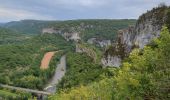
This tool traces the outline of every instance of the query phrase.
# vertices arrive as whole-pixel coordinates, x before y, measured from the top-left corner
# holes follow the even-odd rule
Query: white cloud
[[[32,12],[24,10],[18,9],[14,9],[2,7],[0,7],[0,20],[3,21],[14,20],[29,19],[36,19],[43,20],[54,19],[54,18],[50,16],[46,16]]]

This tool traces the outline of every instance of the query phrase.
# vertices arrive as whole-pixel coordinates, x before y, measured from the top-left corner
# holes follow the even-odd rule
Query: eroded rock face
[[[81,39],[78,32],[63,32],[65,33],[61,34],[67,41],[71,40],[78,41]]]
[[[90,40],[89,38],[87,42],[90,44],[93,44],[101,47],[105,47],[105,48],[111,45],[111,40],[100,39],[94,38],[90,38]]]
[[[76,44],[76,52],[79,53],[85,53],[90,57],[92,58],[95,63],[96,63],[97,59],[96,51],[95,53],[92,49],[82,45],[83,44]]]
[[[140,48],[144,48],[144,46],[148,44],[153,38],[155,38],[159,37],[160,33],[163,23],[163,22],[159,24],[155,24],[153,23],[158,23],[160,22],[157,22],[161,20],[157,20],[154,18],[149,18],[151,19],[146,19],[145,22],[141,23],[139,23],[136,25],[135,32],[136,36],[134,41],[136,46],[137,44],[139,47]]]
[[[102,58],[102,60],[101,61],[104,66],[105,67],[109,66],[118,67],[121,65],[121,58],[117,56],[114,56],[108,55],[107,58]]]
[[[130,27],[126,29],[122,30],[121,29],[118,33],[116,45],[112,45],[114,46],[113,49],[109,50],[106,50],[105,56],[104,57],[101,61],[104,66],[113,66],[117,65],[116,67],[120,66],[121,64],[122,59],[124,59],[124,57],[127,57],[134,47],[139,47],[137,48],[143,49],[145,45],[149,44],[153,38],[155,38],[159,37],[160,33],[162,27],[165,22],[164,22],[166,18],[165,9],[167,8],[161,8],[161,7],[152,10],[146,13],[139,17],[139,18],[135,26],[136,27]],[[161,13],[163,15],[158,15]]]
[[[123,30],[119,30],[118,34],[117,43],[116,45],[120,47],[121,45],[125,47],[123,48],[125,52],[125,53],[129,53],[134,45],[134,40],[136,35],[134,34],[135,32],[135,28],[132,26],[128,28]],[[119,52],[120,50],[122,48],[119,48]]]
[[[58,30],[53,28],[43,28],[42,31],[43,34],[47,33],[52,34],[59,34],[64,37],[67,41],[71,40],[78,41],[81,39],[79,35],[80,33],[72,31],[73,32],[66,32],[62,30]]]
[[[42,31],[43,34],[48,33],[52,34],[53,33],[57,33],[55,32],[57,31],[52,28],[43,28]]]

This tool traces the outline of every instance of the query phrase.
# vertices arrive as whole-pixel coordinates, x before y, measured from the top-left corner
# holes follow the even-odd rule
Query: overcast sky
[[[149,10],[156,6],[160,3],[163,2],[167,4],[168,5],[170,5],[170,0],[0,0],[0,22],[5,22],[18,20],[27,19],[51,20],[60,20],[81,19],[137,19],[140,15],[148,10]]]

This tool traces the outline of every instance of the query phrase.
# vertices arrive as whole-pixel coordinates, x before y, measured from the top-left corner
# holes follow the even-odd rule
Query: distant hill
[[[4,23],[0,23],[0,27],[4,25]]]
[[[2,27],[8,28],[13,30],[16,31],[28,34],[40,34],[41,33],[41,29],[44,27],[48,26],[48,23],[51,21],[47,21],[35,20],[22,20],[20,21],[15,21],[9,22],[5,24],[2,25]]]
[[[108,19],[90,19],[88,20],[74,20],[62,21],[55,23],[50,23],[48,28],[52,28],[54,30],[48,30],[59,34],[61,34],[63,36],[67,39],[72,39],[74,40],[80,37],[81,39],[86,41],[91,38],[106,39],[110,40],[114,40],[115,35],[116,35],[118,30],[121,29],[122,29],[135,24],[136,20],[132,19],[112,19],[114,20]],[[49,33],[51,33],[50,31]]]
[[[27,20],[15,21],[4,24],[3,27],[11,29],[15,31],[16,31],[28,34],[41,34],[43,29],[48,28],[53,28],[56,33],[64,34],[64,32],[67,36],[71,36],[75,34],[71,34],[77,32],[83,40],[88,40],[88,39],[93,37],[109,39],[113,39],[115,34],[117,33],[117,30],[127,27],[130,25],[135,25],[133,24],[137,21],[136,20],[130,19],[110,20],[106,19],[90,19],[86,20],[77,20],[59,21],[51,21],[33,20]]]
[[[5,44],[11,44],[12,43],[13,44],[18,43],[29,38],[30,36],[23,34],[20,33],[9,29],[0,27],[0,45]]]

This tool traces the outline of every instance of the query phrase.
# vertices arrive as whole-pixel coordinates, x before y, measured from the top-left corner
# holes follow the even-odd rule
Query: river
[[[58,64],[57,65],[54,76],[52,78],[48,83],[46,86],[47,87],[43,89],[46,91],[52,93],[56,93],[56,86],[65,74],[66,70],[66,55],[63,55],[60,59],[60,63]]]

